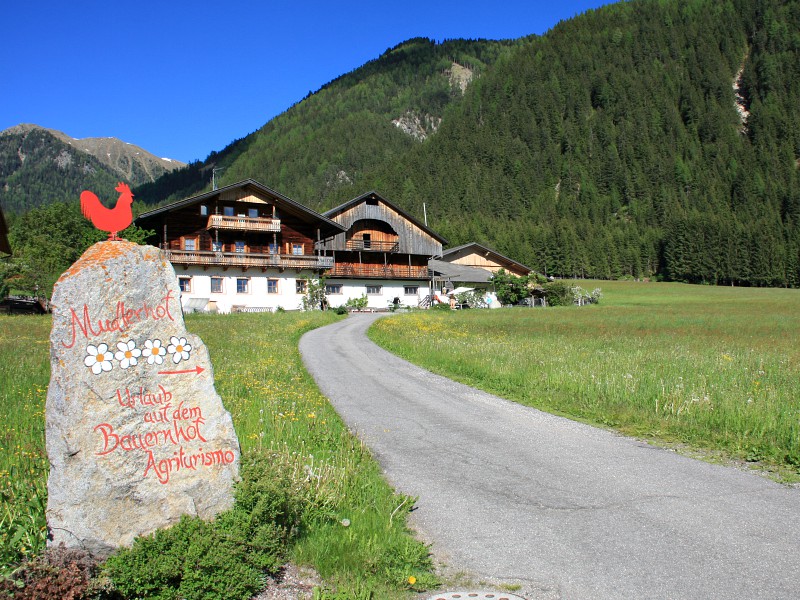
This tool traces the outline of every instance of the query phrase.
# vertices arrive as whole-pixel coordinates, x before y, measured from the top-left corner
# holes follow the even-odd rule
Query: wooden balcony
[[[279,233],[281,230],[281,224],[279,219],[256,217],[233,216],[215,215],[209,215],[207,229],[222,229],[244,231],[267,232],[275,232]]]
[[[328,269],[334,266],[334,257],[310,255],[296,255],[260,254],[240,252],[219,252],[176,250],[164,250],[166,257],[172,264],[185,266],[192,265],[200,265],[207,268],[212,266],[216,267],[259,268],[265,270],[269,268],[286,269],[309,269],[313,270]]]
[[[347,277],[370,278],[395,279],[427,279],[429,276],[427,266],[387,265],[353,264],[349,263],[336,263],[326,274],[326,276],[333,277]]]
[[[371,240],[352,239],[346,241],[346,250],[396,253],[399,251],[399,242]]]

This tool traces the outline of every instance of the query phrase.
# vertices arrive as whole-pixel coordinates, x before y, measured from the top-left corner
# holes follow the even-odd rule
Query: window
[[[362,237],[363,241],[363,248],[366,249],[370,249],[371,247],[371,235],[372,234],[364,233]]]
[[[366,288],[366,293],[369,295],[380,295],[382,291],[382,286],[380,285],[367,285]]]
[[[259,214],[258,213],[258,209],[256,208],[249,208],[248,211],[248,217],[251,218],[258,218]]]
[[[268,247],[269,247],[269,254],[278,254],[278,244],[276,243],[270,243]]]
[[[223,278],[219,277],[212,277],[210,281],[211,289],[210,288],[211,293],[223,293]]]
[[[222,243],[216,241],[212,241],[212,251],[217,252],[222,252],[223,248]]]
[[[270,294],[277,294],[278,292],[278,280],[276,279],[268,279],[267,282],[267,293]]]
[[[298,279],[297,281],[296,279],[296,293],[299,294],[305,294],[307,291],[307,280],[302,279]]]
[[[179,277],[178,282],[179,280],[179,288],[182,293],[191,293],[191,278],[187,277]]]
[[[244,253],[245,251],[245,242],[243,241],[235,241],[235,252],[240,253]]]
[[[185,239],[184,242],[184,250],[189,251],[195,251],[196,249],[196,240],[194,239]]]
[[[206,205],[200,205],[200,215],[203,216],[207,216],[208,214],[208,206]]]
[[[303,244],[294,243],[293,245],[292,243],[292,254],[295,255],[303,255],[304,253],[304,249]]]
[[[326,284],[325,289],[325,294],[342,294],[342,284]]]
[[[224,207],[223,208],[223,215],[226,216],[230,216],[230,217],[234,216],[234,208],[231,206],[226,206]]]
[[[418,295],[419,286],[404,286],[404,295],[414,295],[414,296]]]
[[[237,278],[236,282],[237,290],[237,294],[245,294],[249,292],[249,278]]]

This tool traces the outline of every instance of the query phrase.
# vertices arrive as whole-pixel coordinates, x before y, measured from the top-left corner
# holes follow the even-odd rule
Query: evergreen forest
[[[632,0],[603,7],[560,23],[544,35],[504,41],[412,39],[389,49],[378,58],[322,87],[253,133],[195,163],[133,190],[139,200],[152,204],[181,199],[209,189],[213,168],[220,186],[250,177],[320,212],[372,189],[421,219],[424,203],[430,225],[454,246],[471,241],[482,243],[551,277],[652,278],[695,283],[800,287],[800,0]]]

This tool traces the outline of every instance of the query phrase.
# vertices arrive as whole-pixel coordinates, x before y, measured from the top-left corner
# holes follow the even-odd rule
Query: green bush
[[[574,301],[574,297],[571,285],[565,281],[558,280],[547,283],[543,286],[545,293],[547,302],[549,306],[567,306],[572,305]]]
[[[135,540],[131,548],[121,550],[107,560],[105,567],[116,587],[126,597],[137,598],[144,597],[156,600],[246,600],[263,587],[263,574],[276,572],[283,562],[285,549],[300,519],[300,506],[291,491],[291,484],[287,477],[271,466],[265,457],[253,457],[242,464],[242,481],[237,485],[234,508],[222,513],[211,523],[195,517],[184,516],[175,526]]]

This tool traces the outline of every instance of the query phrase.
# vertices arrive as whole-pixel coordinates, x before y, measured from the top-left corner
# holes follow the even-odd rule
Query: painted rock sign
[[[176,275],[158,249],[122,241],[96,243],[58,280],[52,297],[53,325],[51,336],[51,378],[46,407],[46,439],[50,466],[47,514],[52,543],[79,546],[101,556],[139,536],[174,523],[185,513],[208,518],[233,505],[233,484],[238,479],[239,447],[230,416],[214,388],[213,374],[205,344],[185,330]]]

